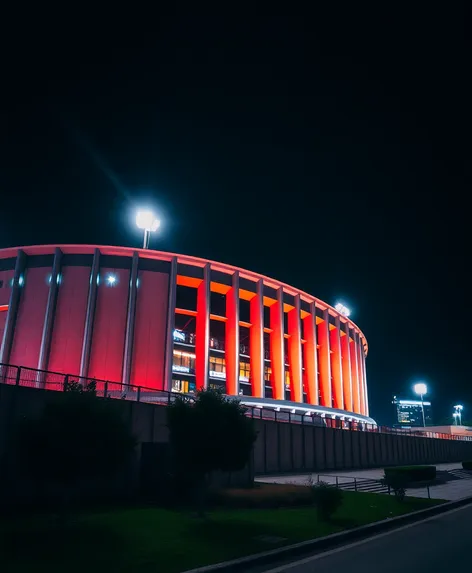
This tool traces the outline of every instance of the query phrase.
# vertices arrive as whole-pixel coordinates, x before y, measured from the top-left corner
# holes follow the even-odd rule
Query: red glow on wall
[[[332,407],[331,388],[331,370],[330,359],[329,336],[329,326],[326,320],[318,325],[318,343],[320,347],[319,350],[319,377],[321,400],[321,405],[329,407]]]
[[[318,372],[317,358],[315,317],[311,314],[309,314],[303,319],[305,342],[304,349],[305,385],[307,396],[308,404],[319,405],[318,385]]]
[[[333,397],[334,407],[340,409],[344,409],[343,386],[341,357],[340,334],[339,328],[335,328],[330,331],[330,348],[331,362],[332,384]]]
[[[100,283],[98,289],[92,340],[92,346],[88,376],[97,379],[114,381],[121,380],[128,297],[130,274],[129,270],[123,269],[102,268],[100,272]],[[116,277],[116,281],[112,286],[108,284],[106,279],[109,275]]]
[[[341,353],[342,357],[343,379],[344,403],[345,409],[349,411],[353,411],[352,391],[351,368],[350,360],[349,339],[349,334],[345,334],[345,335],[341,337]]]
[[[160,390],[164,390],[164,370],[166,349],[165,348],[169,277],[167,274],[147,271],[139,271],[139,285],[137,293],[132,366],[130,380],[132,384]]]
[[[290,371],[290,379],[291,401],[303,402],[302,364],[301,359],[301,334],[300,315],[299,302],[296,302],[295,308],[294,308],[288,312],[288,335],[289,333],[288,347]]]
[[[349,345],[350,347],[351,376],[352,383],[353,405],[353,412],[360,412],[360,399],[359,388],[358,365],[357,367],[358,357],[357,346],[355,340],[351,340]]]
[[[195,364],[196,386],[198,390],[207,387],[209,371],[209,331],[210,323],[209,319],[210,309],[209,285],[207,281],[202,281],[197,290],[197,307],[196,330],[196,359]]]
[[[285,370],[284,347],[284,330],[283,311],[282,292],[279,290],[279,298],[270,308],[270,323],[272,331],[270,335],[270,351],[272,375],[272,386],[273,398],[279,400],[285,400]]]
[[[86,311],[90,277],[90,267],[70,267],[63,268],[61,283],[58,290],[58,296],[52,334],[50,355],[48,365],[49,370],[65,373],[79,373]]]
[[[49,289],[48,279],[52,268],[44,267],[31,268],[26,271],[21,294],[20,304],[16,321],[12,348],[10,358],[11,363],[33,368],[37,368]]]
[[[256,295],[250,300],[250,319],[251,323],[250,330],[250,378],[252,390],[252,395],[260,398],[264,396],[264,343],[263,339],[264,331],[264,322],[262,292],[262,285],[258,283]]]
[[[99,250],[100,258],[114,256],[131,258],[136,251],[146,263],[140,266],[149,270],[139,272],[134,321],[128,320],[129,270],[108,268],[101,269],[96,304],[90,306],[91,328],[89,376],[112,381],[121,381],[126,330],[134,337],[127,349],[132,353],[130,379],[131,384],[165,390],[164,371],[167,360],[170,376],[172,356],[167,356],[166,341],[172,342],[172,335],[167,332],[169,276],[163,269],[169,265],[148,264],[152,261],[170,261],[175,256],[179,272],[197,276],[177,275],[176,283],[197,289],[197,310],[175,309],[175,314],[183,314],[195,321],[195,378],[197,389],[208,385],[210,342],[210,320],[220,321],[220,332],[225,331],[226,389],[231,395],[239,392],[239,333],[242,326],[249,332],[250,367],[249,376],[253,397],[264,397],[265,365],[271,367],[272,398],[284,400],[290,388],[290,400],[302,403],[304,390],[307,402],[367,414],[368,406],[365,364],[367,345],[363,335],[352,321],[341,317],[326,303],[279,281],[243,269],[190,256],[127,248],[89,245],[67,245],[59,247],[63,254],[55,311],[50,314],[52,329],[48,353],[49,336],[44,337],[44,350],[48,360],[47,368],[52,371],[75,374],[80,370],[91,268],[74,264],[89,264],[95,251]],[[54,255],[57,246],[24,247],[27,269],[23,275],[24,283],[19,289],[18,314],[11,323],[13,340],[10,361],[37,368],[48,298],[50,267],[35,268],[42,260],[37,255]],[[6,323],[11,292],[10,284],[15,272],[11,269],[0,273],[0,341]],[[210,291],[228,297],[225,316],[210,314]],[[249,302],[250,322],[239,321],[239,303],[242,299]],[[17,257],[16,248],[0,250],[0,259]],[[264,351],[264,333],[270,336],[270,364]],[[193,372],[175,370],[174,375],[185,381]],[[264,327],[264,306],[269,309],[270,326]],[[238,288],[227,278],[240,276],[242,288]],[[118,280],[107,283],[107,274],[113,274]],[[286,385],[286,363],[289,367],[290,384]],[[286,311],[288,328],[284,333],[284,315]],[[227,274],[226,279],[218,280],[219,273]],[[329,324],[328,316],[334,317],[336,324]],[[301,319],[303,323],[304,341],[301,337]],[[199,268],[197,274],[187,267]],[[4,266],[13,267],[14,260]]]
[[[226,393],[234,395],[238,395],[239,379],[239,319],[238,314],[239,303],[238,305],[239,288],[231,287],[226,294],[226,315],[225,340],[226,381]]]

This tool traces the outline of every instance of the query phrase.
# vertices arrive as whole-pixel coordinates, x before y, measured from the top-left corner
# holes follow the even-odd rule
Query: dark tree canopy
[[[168,425],[170,432],[170,443],[179,469],[202,475],[216,470],[229,471],[236,471],[244,468],[249,459],[256,436],[253,420],[245,415],[246,410],[237,399],[227,400],[221,392],[213,390],[202,390],[197,393],[196,401],[192,403],[181,398],[177,398],[169,407],[168,418]]]
[[[94,383],[84,387],[72,381],[66,388],[64,393],[54,396],[54,400],[45,406],[40,416],[35,418],[25,418],[20,425],[17,446],[20,461],[28,474],[37,479],[59,483],[65,486],[70,486],[85,477],[107,476],[123,467],[134,449],[135,441],[116,404],[112,400],[96,398]]]

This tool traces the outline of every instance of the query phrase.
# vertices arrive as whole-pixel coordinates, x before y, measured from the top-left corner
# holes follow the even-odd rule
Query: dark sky
[[[437,422],[446,416],[458,400],[472,409],[470,278],[470,62],[467,56],[464,5],[454,8],[386,12],[369,10],[325,15],[250,10],[239,14],[191,12],[124,15],[98,19],[97,14],[69,15],[61,27],[44,13],[7,26],[2,64],[0,137],[0,246],[65,242],[139,245],[141,239],[130,223],[135,206],[148,202],[163,215],[162,233],[151,242],[155,248],[196,255],[235,264],[280,279],[333,304],[340,297],[353,308],[353,317],[369,339],[368,376],[371,414],[381,422],[391,422],[391,394],[408,394],[413,380],[427,381]]]

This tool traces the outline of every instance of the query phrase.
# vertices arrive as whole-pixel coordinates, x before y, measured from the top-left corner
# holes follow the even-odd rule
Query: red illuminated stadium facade
[[[216,387],[248,404],[306,415],[316,415],[370,423],[366,378],[367,342],[362,332],[353,322],[319,299],[279,281],[233,266],[194,257],[150,250],[90,245],[55,245],[0,249],[0,364],[14,364],[38,369],[136,385],[157,391],[170,391],[190,394],[201,387]]]

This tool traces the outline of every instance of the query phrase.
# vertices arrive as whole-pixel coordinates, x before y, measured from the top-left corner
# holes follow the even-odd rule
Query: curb
[[[185,571],[184,573],[236,572],[246,570],[251,567],[267,565],[273,565],[282,560],[298,557],[308,553],[320,552],[361,539],[367,538],[375,534],[390,530],[410,523],[419,522],[424,519],[435,516],[453,509],[472,504],[472,496],[449,502],[393,518],[380,521],[349,530],[314,539],[301,542],[276,549],[263,552],[224,562],[214,564]]]

